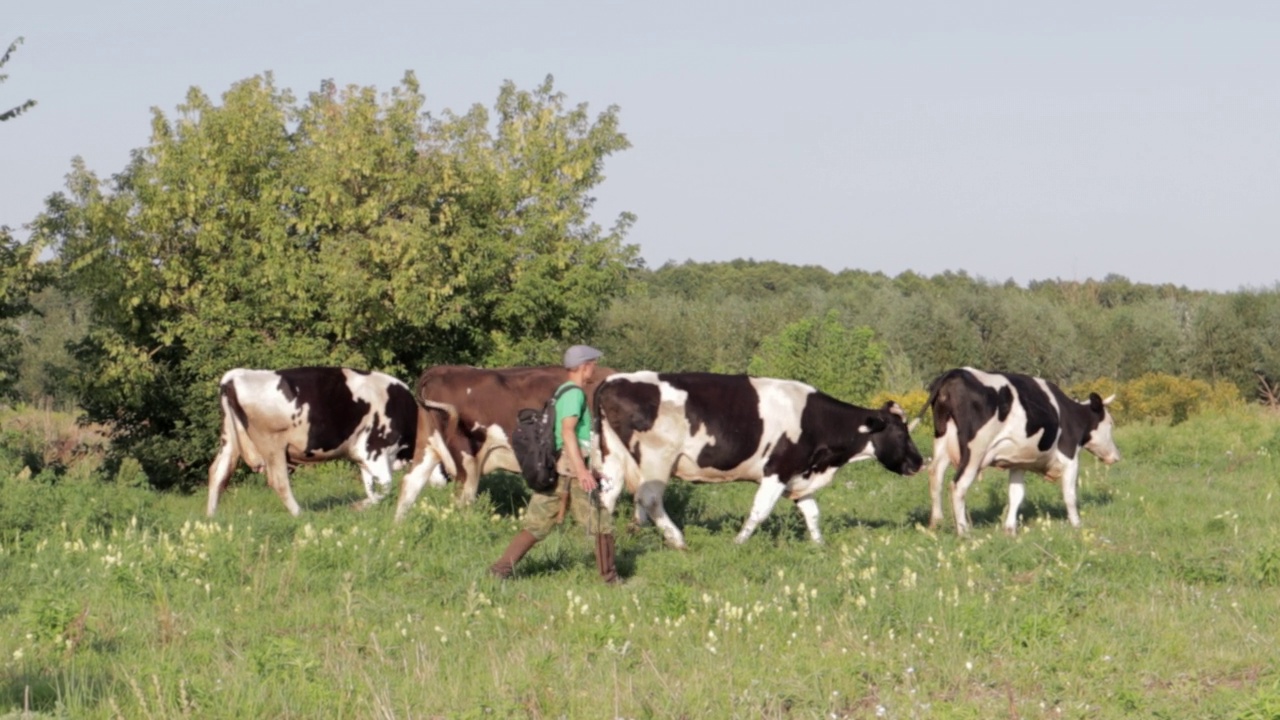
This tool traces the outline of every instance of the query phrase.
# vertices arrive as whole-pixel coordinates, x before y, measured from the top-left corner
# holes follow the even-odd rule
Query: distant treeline
[[[835,312],[844,326],[870,328],[885,347],[885,390],[904,391],[921,386],[946,368],[964,365],[1041,375],[1067,386],[1107,377],[1124,382],[1152,373],[1234,383],[1245,397],[1255,397],[1261,378],[1280,377],[1280,290],[1211,293],[1174,286],[1138,284],[1113,274],[1101,280],[1034,282],[1024,288],[1011,282],[997,283],[953,272],[927,277],[908,272],[894,277],[852,269],[835,273],[820,267],[737,260],[723,263],[669,263],[657,269],[636,271],[626,296],[615,301],[603,316],[601,341],[615,365],[663,370],[694,369],[744,373],[764,340],[797,320]]]

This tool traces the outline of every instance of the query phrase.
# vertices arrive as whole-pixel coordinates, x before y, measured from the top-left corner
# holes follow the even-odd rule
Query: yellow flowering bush
[[[882,407],[887,401],[894,401],[903,407],[909,422],[925,410],[928,399],[928,391],[923,388],[919,388],[905,392],[897,392],[881,391],[872,396],[869,402],[869,407],[876,408]],[[928,424],[932,422],[931,415],[926,413],[922,420],[922,424]]]
[[[1149,373],[1138,378],[1122,383],[1110,378],[1103,378],[1070,386],[1068,394],[1078,399],[1086,398],[1090,392],[1096,392],[1104,397],[1114,393],[1117,397],[1110,407],[1112,411],[1125,420],[1167,421],[1171,424],[1177,424],[1200,412],[1225,410],[1240,405],[1243,400],[1237,387],[1229,381],[1208,381],[1160,373]]]

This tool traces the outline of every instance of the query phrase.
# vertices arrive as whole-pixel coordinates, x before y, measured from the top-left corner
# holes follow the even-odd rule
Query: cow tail
[[[459,425],[458,412],[456,406],[451,404],[428,400],[423,399],[419,397],[418,402],[425,409],[429,411],[437,411],[445,414],[447,419],[444,430],[444,437],[446,441],[454,436],[457,432]]]
[[[252,465],[253,459],[249,458],[245,452],[241,439],[247,432],[247,414],[239,401],[234,381],[224,378],[224,382],[220,386],[220,403],[223,416],[222,441],[229,451],[233,468],[240,458],[244,458],[245,462]],[[260,468],[252,467],[255,472]]]
[[[600,383],[596,388],[593,394],[592,402],[595,410],[592,417],[592,431],[591,466],[598,469],[602,467],[606,449],[605,439],[602,431],[604,423],[604,411],[600,403],[601,391],[605,383]]]
[[[452,404],[429,400],[426,396],[426,386],[431,384],[431,371],[429,370],[419,378],[414,396],[420,406],[429,411],[433,410],[444,413],[447,419],[443,438],[446,444],[453,438],[457,431],[459,423],[457,407]]]
[[[427,370],[418,380],[413,397],[422,410],[420,414],[419,445],[424,435],[429,438],[428,442],[439,460],[443,464],[445,473],[452,478],[456,478],[458,471],[453,455],[449,448],[451,440],[457,435],[459,424],[459,415],[455,405],[426,399],[426,386],[431,383],[431,371]],[[441,413],[446,417],[443,429],[437,428],[433,429],[428,427],[428,418],[432,425],[436,425],[435,413]]]
[[[236,386],[232,383],[224,383],[219,389],[220,400],[223,407],[223,443],[233,449],[233,457],[239,457],[239,435],[244,429],[244,410],[236,396]]]
[[[429,442],[433,447],[436,443],[434,439],[438,437],[440,447],[434,447],[434,452],[443,464],[446,472],[450,477],[457,477],[458,469],[455,464],[453,455],[449,448],[449,444],[452,438],[456,436],[460,424],[457,408],[452,404],[426,400],[415,394],[416,399],[423,410],[424,420],[432,416],[433,412],[445,414],[446,418],[443,431],[438,433],[430,433],[424,421],[419,429],[419,434],[426,433],[433,439]]]
[[[613,468],[620,473],[622,477],[611,477],[612,481],[621,483],[618,493],[623,488],[634,495],[638,492],[640,471],[635,458],[620,439],[616,446],[611,448],[607,439],[610,434],[615,432],[609,424],[602,396],[608,381],[597,386],[594,394],[595,410],[593,417],[592,466],[605,471],[605,462],[610,459],[614,460]],[[611,502],[617,502],[615,494]],[[609,455],[612,448],[613,456]]]
[[[949,404],[945,402],[940,407],[938,402],[943,386],[957,374],[958,370],[951,370],[938,376],[930,383],[928,400],[920,413],[921,418],[926,411],[932,410],[935,437],[940,437],[944,434],[947,421],[951,419]]]
[[[592,432],[596,434],[600,433],[602,427],[603,415],[603,410],[600,404],[600,395],[605,383],[601,382],[596,388],[591,399],[592,403],[593,415]]]

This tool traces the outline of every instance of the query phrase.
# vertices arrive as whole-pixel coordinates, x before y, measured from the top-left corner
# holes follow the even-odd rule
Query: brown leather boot
[[[488,569],[490,574],[501,579],[510,578],[513,573],[515,564],[539,541],[529,530],[521,530],[512,540],[499,560]]]
[[[602,579],[607,584],[614,585],[623,582],[616,571],[615,556],[615,537],[611,534],[599,534],[595,535],[596,543],[596,554],[597,568]]]

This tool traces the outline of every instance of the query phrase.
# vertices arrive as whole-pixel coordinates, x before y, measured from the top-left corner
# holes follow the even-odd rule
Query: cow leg
[[[1068,515],[1068,520],[1075,529],[1081,527],[1081,520],[1078,513],[1077,500],[1077,494],[1079,463],[1079,456],[1066,467],[1062,480],[1062,492]]]
[[[366,500],[356,503],[356,509],[365,509],[380,502],[389,493],[392,477],[391,458],[384,455],[382,459],[372,460],[363,457],[359,462],[362,478],[367,496]]]
[[[742,544],[752,535],[759,524],[770,515],[774,506],[786,487],[777,476],[768,476],[761,481],[754,500],[752,508],[740,532],[735,539],[735,543]]]
[[[222,434],[220,450],[209,470],[208,483],[207,516],[212,517],[215,513],[220,496],[226,488],[240,455],[235,429],[231,426],[232,420],[228,416],[224,422],[224,429]]]
[[[457,502],[462,505],[471,505],[477,497],[480,474],[476,456],[468,453],[463,453],[459,469],[459,477],[455,479],[459,485]]]
[[[370,496],[370,504],[376,504],[386,497],[390,493],[393,477],[393,468],[394,462],[392,457],[388,455],[384,457],[381,461],[374,464],[373,470],[374,478],[376,485],[376,493]]]
[[[970,524],[965,503],[965,496],[969,488],[977,478],[980,471],[976,462],[972,462],[958,469],[952,489],[952,503],[958,536],[967,534],[970,528]]]
[[[823,542],[819,526],[819,508],[813,496],[806,496],[794,501],[803,516],[811,538],[814,543],[821,544]]]
[[[619,478],[618,480],[602,471],[596,473],[596,477],[600,485],[599,496],[599,500],[602,507],[611,515],[613,514],[622,491],[623,483]]]
[[[639,494],[637,493],[634,505],[633,518],[631,525],[633,529],[643,528],[650,523],[650,518],[642,503],[638,502]]]
[[[604,507],[612,514],[616,508],[617,502],[624,487],[630,491],[635,499],[633,510],[633,518],[628,527],[630,531],[635,531],[650,523],[649,515],[644,506],[639,500],[640,495],[639,488],[643,483],[635,481],[633,472],[628,472],[627,466],[611,461],[614,456],[610,456],[603,464],[601,472],[602,482],[601,501]]]
[[[945,475],[950,463],[948,455],[945,451],[939,452],[936,447],[934,458],[929,471],[929,480],[931,500],[931,510],[929,528],[935,530],[939,528],[943,521],[942,491],[945,481]]]
[[[1025,472],[1020,469],[1014,469],[1009,471],[1008,507],[1004,525],[1005,532],[1010,535],[1016,535],[1018,520],[1018,510],[1025,496]]]
[[[294,496],[291,489],[288,464],[284,452],[273,454],[266,462],[266,471],[268,484],[275,491],[291,514],[296,517],[300,515],[301,509]]]
[[[643,506],[643,512],[647,514],[661,532],[667,545],[675,549],[688,549],[683,534],[666,513],[663,503],[663,496],[667,482],[654,480],[643,482],[638,489],[635,498],[638,518]]]
[[[398,522],[402,521],[417,499],[422,489],[434,478],[439,467],[439,460],[434,452],[428,451],[402,479],[402,483],[394,519]]]

